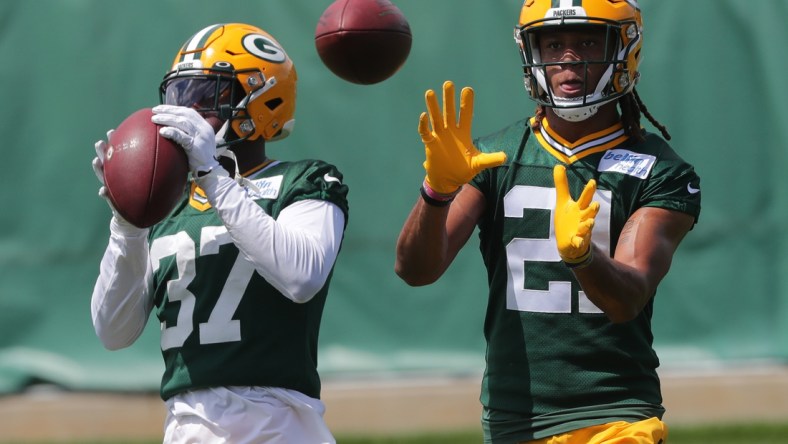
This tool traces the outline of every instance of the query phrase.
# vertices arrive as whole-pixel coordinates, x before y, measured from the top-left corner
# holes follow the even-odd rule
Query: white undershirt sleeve
[[[318,200],[305,200],[296,202],[283,209],[276,220],[267,214],[263,210],[234,179],[223,175],[209,174],[198,182],[226,227],[233,241],[247,260],[253,264],[257,272],[285,296],[297,303],[307,302],[323,287],[336,260],[343,236],[345,219],[344,214],[338,206],[330,202]]]
[[[101,261],[99,275],[95,284],[91,300],[91,314],[95,331],[104,346],[111,350],[127,347],[134,343],[142,333],[150,315],[153,305],[150,276],[150,263],[148,259],[148,230],[141,230],[140,233],[132,236],[124,235],[113,218],[110,224],[110,235],[109,242]]]

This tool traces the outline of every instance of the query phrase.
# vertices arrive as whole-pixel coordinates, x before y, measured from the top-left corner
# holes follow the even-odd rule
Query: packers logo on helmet
[[[261,34],[250,34],[243,38],[242,44],[249,53],[269,62],[274,63],[283,63],[287,61],[287,55],[277,42]]]
[[[541,105],[553,108],[557,115],[571,121],[580,121],[594,115],[599,107],[632,91],[640,76],[638,69],[641,58],[642,36],[642,16],[637,0],[525,0],[522,6],[518,25],[515,29],[515,39],[522,57],[525,86],[531,98]],[[584,97],[572,98],[555,97],[547,82],[545,69],[548,64],[541,58],[538,43],[539,32],[548,29],[560,29],[569,27],[592,26],[604,28],[612,41],[613,48],[604,60],[586,61],[608,66],[597,85],[586,85]]]
[[[233,23],[211,25],[201,30],[187,40],[176,55],[170,72],[165,75],[160,87],[160,99],[162,103],[192,107],[202,113],[213,113],[227,122],[220,132],[225,142],[221,146],[244,140],[254,140],[261,137],[268,141],[279,140],[289,135],[294,126],[297,74],[293,63],[283,48],[271,35],[259,28],[244,24]]]

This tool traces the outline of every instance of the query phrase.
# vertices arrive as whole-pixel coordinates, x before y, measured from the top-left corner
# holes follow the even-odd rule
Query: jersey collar
[[[590,134],[580,139],[573,143],[568,142],[550,128],[549,124],[546,118],[542,118],[540,129],[534,133],[541,146],[551,154],[566,164],[570,164],[589,155],[607,150],[620,144],[628,139],[621,122],[619,122],[607,129]],[[535,117],[532,117],[530,123],[533,124]]]

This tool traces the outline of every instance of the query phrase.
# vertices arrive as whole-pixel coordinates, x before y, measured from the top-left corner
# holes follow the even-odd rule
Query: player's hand
[[[189,107],[168,105],[159,105],[152,108],[152,122],[163,126],[158,130],[162,136],[172,140],[182,146],[187,154],[190,170],[194,173],[208,173],[218,166],[215,136],[215,132],[212,126],[195,110]]]
[[[112,129],[106,133],[106,140],[99,140],[94,145],[96,156],[92,162],[92,167],[97,177],[101,184],[98,194],[107,204],[111,210],[113,215],[113,225],[121,234],[130,235],[137,235],[147,230],[139,228],[130,223],[123,218],[116,209],[109,198],[107,189],[105,185],[104,170],[104,164],[107,148],[107,144],[114,130]]]
[[[596,190],[596,182],[592,179],[585,186],[578,200],[574,201],[570,196],[566,170],[563,165],[555,165],[554,170],[554,180],[556,191],[556,206],[554,216],[555,231],[558,251],[563,261],[570,265],[581,264],[590,259],[591,251],[591,236],[596,216],[600,207],[599,202],[591,202]]]
[[[425,95],[427,112],[420,115],[418,130],[425,147],[426,157],[424,164],[427,185],[438,193],[450,196],[482,170],[503,164],[506,160],[506,156],[503,152],[491,153],[482,153],[472,144],[471,131],[474,97],[473,88],[467,87],[462,89],[460,103],[460,120],[456,120],[454,83],[447,81],[443,85],[443,111],[441,112],[435,92],[429,89]]]

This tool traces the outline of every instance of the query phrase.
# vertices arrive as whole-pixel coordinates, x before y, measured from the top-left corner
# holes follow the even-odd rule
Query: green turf
[[[788,444],[788,423],[783,424],[757,424],[693,427],[679,426],[671,427],[669,438],[666,444]],[[338,436],[336,441],[340,444],[478,444],[482,442],[481,432],[470,431],[463,433],[412,435],[405,435],[394,437],[368,437]]]
[[[788,423],[782,424],[750,424],[695,427],[677,426],[671,427],[669,439],[666,444],[788,444]],[[337,444],[478,444],[482,442],[482,436],[480,430],[450,433],[413,435],[403,434],[395,436],[365,436],[337,435]],[[161,441],[132,441],[119,439],[119,440],[72,443],[73,444],[157,444]],[[38,444],[55,444],[51,442]],[[57,444],[64,444],[61,440]]]

